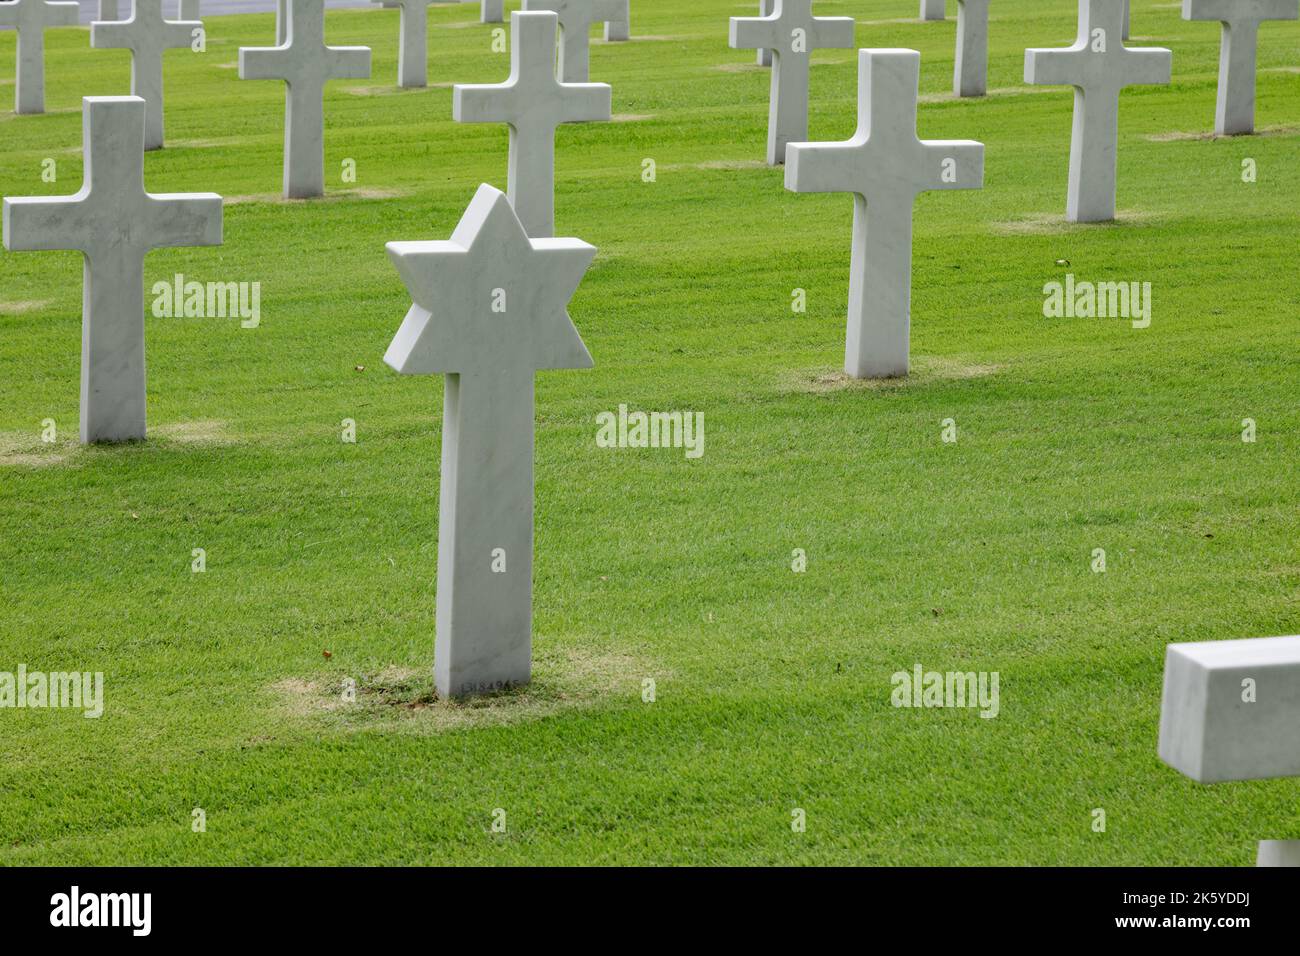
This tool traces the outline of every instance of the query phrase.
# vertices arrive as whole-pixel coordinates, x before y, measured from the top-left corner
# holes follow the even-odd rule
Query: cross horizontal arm
[[[1032,85],[1076,85],[1085,81],[1085,77],[1079,65],[1079,58],[1085,55],[1085,46],[1082,42],[1067,48],[1031,48],[1025,50],[1025,82]]]
[[[3,202],[3,243],[6,250],[15,251],[85,250],[88,242],[80,211],[89,193],[83,188],[81,193],[70,196],[5,198]]]
[[[750,18],[732,17],[730,23],[729,46],[734,49],[765,49],[776,48],[785,49],[789,40],[781,23],[775,19],[763,18]]]
[[[1295,0],[1255,0],[1249,3],[1243,3],[1239,0],[1184,0],[1182,16],[1185,20],[1217,21],[1227,23],[1235,21],[1295,20],[1300,16],[1300,4]]]
[[[187,194],[150,194],[146,196],[146,220],[149,224],[147,239],[150,249],[174,246],[209,246],[222,244],[223,203],[221,195],[209,193],[191,193]]]
[[[844,142],[792,143],[787,145],[785,157],[785,187],[790,190],[803,193],[858,192],[865,145],[864,136]]]
[[[569,123],[580,122],[609,121],[611,117],[612,105],[612,87],[607,83],[572,83],[563,85],[560,103],[561,109],[561,122]]]
[[[369,78],[371,71],[371,49],[367,47],[327,47],[326,79],[360,79]]]
[[[238,56],[238,76],[242,79],[286,79],[287,48],[240,48]]]
[[[475,123],[511,123],[518,117],[517,92],[514,88],[498,84],[456,84],[453,89],[453,119],[458,122]]]
[[[975,141],[956,140],[944,141],[927,141],[922,142],[923,152],[927,164],[925,172],[932,176],[931,180],[919,188],[931,190],[978,189],[983,187],[985,147],[982,143]]]

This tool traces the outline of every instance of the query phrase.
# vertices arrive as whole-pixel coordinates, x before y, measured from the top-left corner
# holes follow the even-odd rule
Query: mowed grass
[[[951,98],[954,23],[915,23],[916,0],[817,3],[818,14],[858,16],[858,45],[922,50],[920,135],[987,144],[985,189],[922,195],[916,205],[911,379],[885,387],[841,382],[852,200],[792,194],[764,164],[768,74],[727,44],[727,16],[754,14],[756,2],[635,2],[632,43],[593,45],[592,80],[611,82],[617,122],[563,128],[557,139],[557,230],[601,249],[570,309],[597,367],[538,376],[534,686],[474,707],[431,699],[441,380],[397,377],[380,360],[410,301],[383,249],[388,240],[447,238],[480,182],[505,187],[507,129],[451,122],[451,82],[500,82],[510,69],[471,5],[430,10],[430,89],[396,91],[397,11],[330,11],[329,42],[374,47],[373,78],[332,83],[326,94],[328,199],[280,202],[283,84],[237,80],[237,47],[270,42],[272,15],[211,18],[207,53],[167,53],[167,148],[145,159],[152,192],[214,191],[228,197],[223,247],[152,252],[145,280],[261,281],[262,327],[247,331],[235,319],[147,318],[150,440],[126,447],[77,447],[81,269],[76,252],[0,254],[0,669],[104,671],[107,709],[99,721],[63,710],[0,710],[0,861],[15,864],[542,864],[1251,864],[1258,838],[1300,838],[1300,780],[1196,786],[1155,757],[1165,644],[1299,632],[1300,23],[1268,23],[1261,31],[1258,120],[1265,136],[1212,140],[1219,27],[1181,21],[1176,4],[1135,0],[1133,38],[1174,49],[1174,84],[1123,94],[1118,224],[1074,227],[1063,222],[1072,91],[1023,86],[1023,48],[1069,44],[1076,30],[1074,0],[1004,0],[993,7],[989,98]],[[0,115],[0,183],[6,196],[76,192],[81,180],[81,96],[128,92],[128,55],[90,49],[84,29],[48,33],[48,116]],[[597,448],[595,415],[618,408],[703,411],[706,454]],[[1043,285],[1064,276],[1152,283],[1153,323],[1042,317]],[[924,668],[1000,673],[1001,713],[893,708],[890,674]],[[856,124],[856,54],[848,49],[815,53],[811,138],[845,139]],[[0,31],[0,77],[12,77],[14,33]],[[358,704],[339,701],[344,679],[358,682]],[[207,573],[191,573],[192,548],[206,549]],[[45,418],[58,422],[58,443],[40,442]],[[793,289],[807,290],[807,314],[791,312]],[[56,159],[58,183],[41,181],[43,158]],[[356,420],[357,444],[340,441],[342,420]],[[339,182],[344,159],[356,160],[357,183]],[[792,809],[806,810],[807,832],[791,832]],[[193,808],[206,811],[207,833],[191,832]],[[1258,442],[1241,441],[1244,418],[1257,422]]]

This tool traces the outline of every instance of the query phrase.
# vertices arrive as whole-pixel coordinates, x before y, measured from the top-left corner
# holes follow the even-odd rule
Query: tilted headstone
[[[1067,217],[1071,222],[1101,222],[1115,219],[1116,202],[1119,95],[1124,87],[1137,84],[1156,85],[1171,82],[1172,53],[1164,48],[1126,48],[1122,42],[1123,0],[1079,0],[1078,36],[1074,45],[1064,49],[1026,49],[1025,82],[1040,85],[1070,85],[1075,88],[1073,125],[1070,160]]]
[[[125,20],[95,22],[91,26],[91,47],[99,49],[128,49],[132,55],[131,93],[144,99],[146,106],[145,131],[145,150],[162,149],[164,140],[163,55],[166,49],[192,47],[196,31],[202,31],[201,21],[170,21],[163,18],[162,0],[134,0],[131,16]]]
[[[147,106],[140,97],[86,97],[83,102],[83,186],[72,196],[5,198],[3,205],[3,242],[8,251],[77,250],[84,254],[80,435],[83,443],[143,439],[146,432],[144,329],[144,257],[152,248],[219,245],[222,240],[222,198],[214,194],[151,194],[144,191],[143,154]]]
[[[283,186],[285,198],[309,198],[324,195],[324,122],[323,99],[325,84],[329,79],[370,77],[371,50],[367,47],[331,47],[324,44],[324,0],[290,0],[286,18],[286,40],[275,48],[243,48],[239,50],[238,72],[241,79],[278,79],[287,82]]]
[[[449,0],[371,0],[386,8],[396,8],[400,9],[399,28],[399,59],[398,63],[399,85],[404,88],[422,88],[427,86],[427,9],[432,4],[445,3]]]
[[[812,15],[812,0],[774,0],[773,14],[756,18],[733,17],[730,21],[729,45],[736,49],[769,49],[774,56],[770,85],[767,159],[768,165],[778,165],[785,161],[785,148],[787,144],[808,139],[808,104],[810,80],[810,58],[813,50],[823,48],[852,48],[854,44],[855,20],[844,17],[820,18]]]
[[[924,21],[929,21],[944,20],[946,16],[945,11],[945,0],[920,0],[920,19]]]
[[[481,22],[486,23],[497,23],[504,22],[504,0],[481,0]]]
[[[1166,651],[1158,750],[1160,760],[1200,783],[1300,776],[1300,636],[1171,644]],[[1295,865],[1300,859],[1296,846],[1278,845],[1260,846],[1260,865]]]
[[[554,231],[554,141],[558,124],[611,119],[611,86],[599,83],[571,83],[558,80],[553,66],[558,20],[554,12],[512,12],[511,17],[511,74],[504,83],[493,85],[455,85],[453,92],[453,118],[460,122],[509,123],[508,195],[528,234],[534,238],[550,237]]]
[[[1222,25],[1215,131],[1219,135],[1253,134],[1255,126],[1256,75],[1258,33],[1261,22],[1268,20],[1294,20],[1300,17],[1300,4],[1295,0],[1184,0],[1182,15],[1185,20],[1219,21]]]
[[[440,697],[460,697],[522,685],[530,679],[533,539],[535,374],[539,369],[590,368],[593,361],[567,313],[567,306],[597,250],[578,239],[529,239],[504,194],[483,184],[449,241],[391,242],[386,247],[414,302],[383,359],[399,373],[445,375],[436,600],[435,684]]]
[[[787,148],[785,188],[798,192],[848,192],[855,195],[852,253],[846,344],[845,372],[853,378],[886,378],[907,375],[909,354],[913,206],[916,195],[925,190],[982,188],[985,147],[975,141],[920,141],[916,132],[920,53],[904,49],[865,49],[859,51],[858,126],[855,135],[845,142],[793,143]]]
[[[590,31],[593,24],[616,19],[621,15],[622,0],[523,0],[522,10],[533,12],[553,12],[557,14],[561,31],[558,67],[560,77],[567,83],[583,83],[589,81],[589,65]]]
[[[987,79],[990,0],[959,0],[955,66],[954,71],[954,93],[960,97],[983,97],[987,91]]]
[[[17,31],[15,109],[17,114],[39,114],[44,112],[44,32],[48,27],[77,25],[79,8],[77,2],[50,2],[46,0],[13,0],[0,4],[0,27],[11,27]]]
[[[618,0],[619,13],[616,19],[606,20],[604,30],[604,39],[608,42],[630,41],[630,0]]]

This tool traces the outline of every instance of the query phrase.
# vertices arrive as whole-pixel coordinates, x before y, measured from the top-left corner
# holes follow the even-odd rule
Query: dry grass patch
[[[909,376],[896,378],[867,380],[850,378],[841,368],[825,366],[786,372],[781,383],[781,390],[788,393],[826,394],[850,391],[878,391],[920,387],[940,382],[965,380],[993,375],[1005,367],[997,364],[968,362],[956,358],[933,356],[915,356],[912,361]]]

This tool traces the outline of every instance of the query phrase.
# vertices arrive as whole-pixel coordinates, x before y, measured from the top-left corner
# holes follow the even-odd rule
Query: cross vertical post
[[[1154,85],[1170,83],[1172,52],[1162,48],[1126,48],[1122,41],[1123,13],[1122,0],[1079,0],[1078,36],[1074,45],[1064,49],[1026,49],[1025,82],[1037,85],[1069,85],[1074,87],[1074,114],[1071,144],[1067,216],[1070,222],[1098,222],[1114,220],[1116,206],[1119,95],[1124,87],[1136,84]]]
[[[544,238],[554,234],[554,139],[558,124],[610,120],[612,95],[610,85],[598,83],[573,83],[556,79],[554,57],[558,19],[556,13],[515,11],[511,15],[511,74],[504,83],[493,85],[456,85],[453,90],[453,118],[461,123],[502,122],[509,124],[508,196],[529,237]]]
[[[171,21],[164,19],[161,0],[134,0],[131,17],[121,21],[97,21],[91,25],[91,47],[99,49],[128,49],[131,54],[131,90],[133,95],[141,97],[146,104],[145,149],[150,151],[164,146],[163,55],[166,49],[191,47],[194,31],[203,29],[200,21]]]
[[[920,9],[919,18],[923,21],[941,21],[946,18],[945,7],[945,0],[920,0]]]
[[[368,47],[332,47],[325,44],[323,0],[289,0],[285,18],[286,40],[274,48],[241,48],[239,52],[239,78],[244,79],[278,79],[286,82],[286,108],[283,186],[285,198],[309,198],[324,195],[324,122],[323,99],[325,83],[332,78],[369,78],[371,53]]]
[[[592,24],[614,20],[622,15],[625,0],[523,0],[522,10],[533,12],[553,12],[559,17],[560,39],[558,69],[564,83],[583,83],[589,81],[590,40],[589,35]]]
[[[1258,31],[1262,22],[1268,20],[1294,20],[1300,17],[1300,5],[1294,0],[1184,0],[1182,15],[1184,20],[1205,21],[1219,21],[1222,25],[1220,58],[1216,105],[1215,131],[1217,135],[1239,135],[1254,133],[1255,117]]]
[[[47,0],[13,0],[0,4],[0,27],[14,27],[17,33],[16,50],[15,107],[16,114],[44,114],[44,30],[56,26],[72,26],[78,23],[78,4],[74,2],[51,2]]]
[[[920,141],[916,133],[920,54],[906,49],[865,49],[859,51],[858,127],[852,139],[843,142],[790,144],[787,151],[785,187],[796,192],[848,192],[854,195],[853,241],[844,371],[853,378],[886,378],[907,375],[909,362],[912,237],[912,209],[916,195],[925,190],[982,188],[985,147],[974,141]]]
[[[989,32],[989,0],[959,0],[956,55],[954,71],[954,93],[960,97],[983,97],[987,91],[988,48]]]
[[[398,8],[400,12],[399,35],[399,86],[406,88],[423,88],[427,86],[427,11],[430,4],[446,0],[373,0],[386,8]]]
[[[3,205],[3,238],[5,249],[16,251],[72,249],[84,253],[83,321],[80,414],[80,436],[83,443],[143,439],[146,433],[143,269],[146,252],[166,246],[220,245],[222,230],[222,199],[214,194],[149,194],[143,186],[143,150],[146,122],[146,103],[138,97],[88,97],[83,100],[84,185],[72,196],[5,198]]]
[[[787,143],[806,141],[808,135],[808,109],[811,53],[816,48],[853,48],[855,24],[853,19],[844,17],[825,18],[815,17],[812,12],[812,0],[773,0],[773,12],[769,16],[753,18],[731,17],[729,44],[732,48],[770,50],[774,59],[770,83],[767,160],[768,165],[781,165],[785,160]]]

